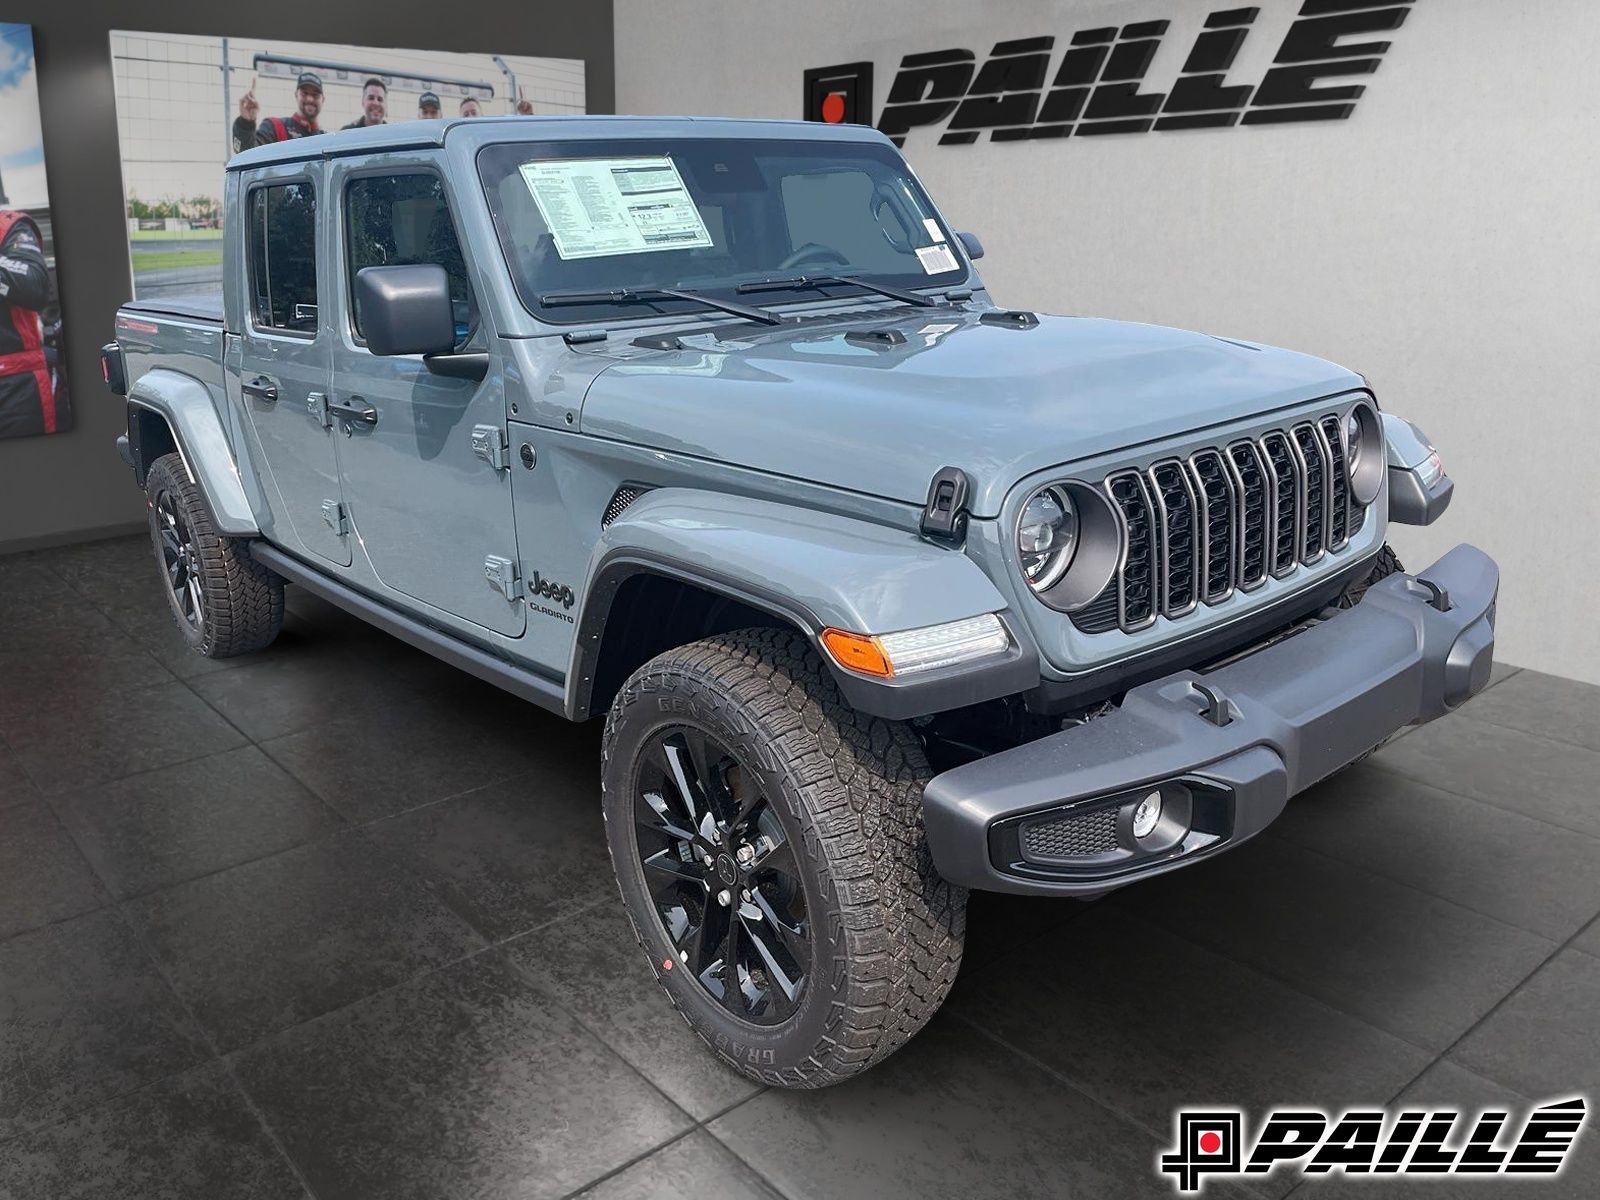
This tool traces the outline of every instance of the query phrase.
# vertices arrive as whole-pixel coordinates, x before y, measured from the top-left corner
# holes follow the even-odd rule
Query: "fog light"
[[[1162,799],[1160,791],[1154,791],[1141,801],[1133,813],[1132,831],[1136,839],[1142,839],[1148,836],[1155,828],[1160,819],[1162,811]]]

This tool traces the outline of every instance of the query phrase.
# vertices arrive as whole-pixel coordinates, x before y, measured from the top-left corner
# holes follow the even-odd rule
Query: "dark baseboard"
[[[147,532],[147,527],[144,522],[124,523],[70,531],[65,531],[34,537],[0,541],[0,556],[22,552],[97,541]]]

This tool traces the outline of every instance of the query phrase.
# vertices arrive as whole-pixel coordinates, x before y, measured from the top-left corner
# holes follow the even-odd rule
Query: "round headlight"
[[[1346,466],[1354,502],[1363,506],[1371,503],[1377,496],[1386,472],[1383,429],[1374,410],[1367,403],[1357,403],[1343,420],[1343,432],[1346,449]]]
[[[1075,504],[1063,488],[1049,487],[1035,493],[1024,505],[1018,524],[1017,547],[1022,570],[1030,585],[1035,591],[1043,591],[1058,582],[1071,562],[1078,538],[1078,519]]]
[[[1362,434],[1360,417],[1353,411],[1346,416],[1344,424],[1345,441],[1352,469],[1359,459],[1362,448]]]

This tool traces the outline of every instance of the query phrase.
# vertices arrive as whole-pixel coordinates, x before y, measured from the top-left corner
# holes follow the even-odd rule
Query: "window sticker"
[[[520,172],[553,238],[557,256],[565,260],[709,246],[713,243],[673,161],[665,156],[618,159],[596,159],[532,162],[521,165]]]
[[[924,218],[923,223],[926,231],[935,243],[943,241],[943,235],[936,220],[930,217]]]
[[[933,275],[958,269],[958,263],[947,244],[942,243],[929,247],[917,248],[915,252],[926,274]]]

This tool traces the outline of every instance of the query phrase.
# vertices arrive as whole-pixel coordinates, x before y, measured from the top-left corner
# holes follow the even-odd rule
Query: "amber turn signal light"
[[[842,666],[860,673],[881,678],[891,678],[894,674],[894,668],[876,638],[832,628],[822,630],[821,640],[828,653]]]

